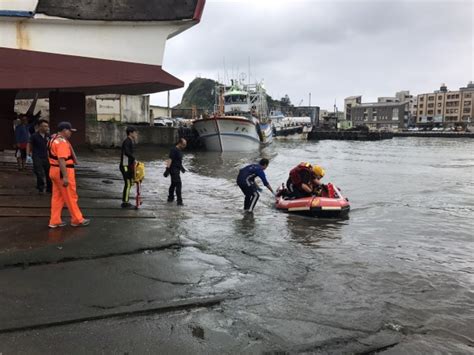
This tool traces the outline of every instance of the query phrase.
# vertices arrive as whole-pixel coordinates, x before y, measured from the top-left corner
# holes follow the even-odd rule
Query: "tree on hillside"
[[[280,103],[282,107],[287,107],[292,106],[291,101],[288,95],[286,94],[282,99],[281,97]]]
[[[200,78],[196,78],[191,82],[183,95],[181,103],[175,108],[187,109],[191,109],[195,105],[198,109],[202,109],[212,111],[214,105],[215,97],[215,92],[214,92],[216,83],[213,79]]]

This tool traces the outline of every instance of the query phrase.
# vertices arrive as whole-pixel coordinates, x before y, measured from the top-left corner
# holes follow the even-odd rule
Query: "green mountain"
[[[213,111],[215,102],[215,93],[214,93],[217,82],[211,79],[203,78],[195,78],[189,85],[183,95],[181,103],[174,108],[179,109],[191,109],[195,105],[197,109],[202,109],[211,112]],[[267,95],[267,102],[270,109],[288,108],[293,106],[287,94],[280,100],[274,100],[271,96]]]
[[[212,111],[214,106],[215,98],[214,92],[216,83],[213,79],[200,78],[196,78],[191,82],[183,95],[181,103],[175,108],[184,109],[191,109],[194,104],[198,109],[202,109]]]

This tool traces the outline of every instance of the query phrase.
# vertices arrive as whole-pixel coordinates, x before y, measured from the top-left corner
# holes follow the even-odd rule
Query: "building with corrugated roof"
[[[85,95],[112,94],[137,95],[175,89],[185,85],[182,81],[163,70],[162,65],[166,41],[200,22],[205,0],[176,0],[172,1],[154,0],[6,0],[0,2],[0,149],[10,147],[13,142],[12,122],[16,117],[14,109],[15,99],[40,98],[49,98],[50,118],[53,128],[58,121],[70,120],[79,130],[73,137],[73,143],[85,143]]]

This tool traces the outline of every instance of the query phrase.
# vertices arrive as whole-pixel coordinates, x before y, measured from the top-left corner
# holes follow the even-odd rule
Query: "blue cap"
[[[70,122],[66,122],[66,121],[64,122],[60,122],[57,127],[59,132],[65,130],[69,130],[74,132],[77,131],[76,129],[72,128],[72,126]]]

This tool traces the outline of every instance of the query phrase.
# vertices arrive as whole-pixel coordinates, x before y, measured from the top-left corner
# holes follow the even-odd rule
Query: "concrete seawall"
[[[88,145],[102,147],[120,147],[125,137],[125,130],[128,125],[106,122],[88,121],[86,127],[86,142]],[[144,126],[136,125],[139,135],[138,144],[148,144],[162,146],[167,146],[172,145],[178,140],[178,128],[172,127],[164,127]]]
[[[308,133],[308,140],[372,140],[393,139],[393,133],[389,132],[363,131],[325,131],[317,130]]]
[[[425,137],[446,138],[474,138],[474,133],[472,132],[443,132],[424,131],[420,132],[394,132],[394,136],[397,137]]]

